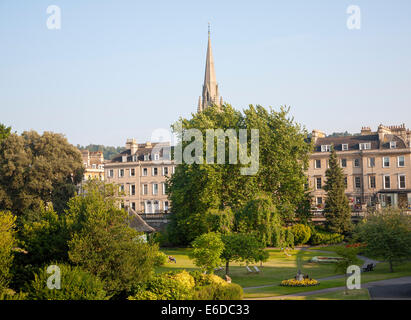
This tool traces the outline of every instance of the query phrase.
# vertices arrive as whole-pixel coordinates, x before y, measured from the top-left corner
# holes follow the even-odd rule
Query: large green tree
[[[211,209],[224,211],[227,207],[235,212],[240,209],[259,192],[265,192],[269,194],[280,215],[287,219],[292,218],[296,208],[304,196],[305,170],[307,166],[309,152],[312,146],[306,142],[307,132],[298,125],[288,114],[289,110],[284,108],[277,112],[271,109],[269,111],[260,106],[251,106],[242,113],[226,104],[220,107],[212,106],[200,113],[193,114],[191,119],[181,119],[173,127],[179,137],[183,151],[192,141],[183,141],[182,134],[189,129],[196,129],[200,131],[203,137],[203,157],[205,158],[207,145],[205,137],[208,129],[233,129],[238,138],[240,129],[248,130],[248,150],[250,150],[251,138],[251,129],[259,129],[259,151],[258,170],[255,175],[243,175],[241,169],[245,166],[239,162],[235,164],[229,164],[229,151],[230,143],[225,143],[225,163],[217,164],[217,156],[214,157],[215,164],[184,163],[177,166],[175,173],[168,182],[168,194],[171,201],[173,214],[169,230],[172,242],[179,244],[188,244],[197,236],[208,231],[207,213]],[[214,151],[216,151],[218,143],[216,138],[214,142]]]
[[[50,207],[42,206],[29,214],[20,218],[20,225],[18,229],[17,236],[19,242],[19,246],[24,249],[24,253],[15,254],[15,262],[13,265],[13,287],[17,289],[22,287],[24,284],[33,280],[33,275],[40,267],[53,261],[68,262],[68,242],[70,239],[70,233],[65,221],[65,213],[58,214]]]
[[[28,131],[21,135],[11,134],[0,143],[0,210],[9,210],[20,216],[27,211],[39,209],[42,203],[52,203],[57,212],[63,211],[69,198],[75,194],[77,184],[81,181],[83,174],[83,167],[80,152],[68,142],[66,138],[60,134],[45,132],[41,135],[34,131]]]
[[[118,297],[128,292],[135,286],[151,277],[153,270],[155,258],[158,252],[158,246],[143,242],[140,238],[141,234],[129,226],[130,217],[125,210],[120,209],[117,196],[118,188],[114,185],[97,182],[89,182],[86,188],[86,194],[74,197],[69,201],[66,220],[68,228],[73,234],[68,244],[69,249],[68,255],[71,262],[78,265],[84,270],[102,279],[105,283],[105,290],[110,294]]]
[[[224,249],[221,255],[221,259],[224,261],[226,266],[225,271],[226,274],[229,274],[229,266],[230,262],[242,262],[251,263],[256,262],[267,259],[267,257],[264,253],[264,244],[258,240],[256,236],[252,234],[230,233],[231,234],[222,235],[221,238],[224,244]]]
[[[202,269],[202,271],[206,271],[209,273],[214,273],[214,269],[220,266],[221,262],[220,256],[224,248],[224,243],[223,243],[219,234],[212,232],[203,234],[196,238],[192,243],[193,249],[192,253],[190,254],[190,258],[194,260],[194,264]]]
[[[394,272],[393,268],[394,264],[402,261],[411,258],[411,217],[394,209],[386,209],[369,216],[365,222],[359,226],[358,231],[359,239],[366,243],[366,249],[369,254],[377,258],[389,262],[391,272]]]
[[[351,218],[351,210],[348,199],[345,193],[345,186],[343,169],[340,167],[335,149],[332,147],[329,159],[329,167],[326,171],[326,181],[324,189],[327,193],[325,204],[324,212],[326,220],[326,226],[329,231],[344,234],[348,233],[352,229]]]

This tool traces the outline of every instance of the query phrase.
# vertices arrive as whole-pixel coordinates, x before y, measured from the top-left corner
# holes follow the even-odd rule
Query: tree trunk
[[[225,274],[228,275],[229,269],[229,261],[226,261],[226,263]]]
[[[390,270],[391,273],[394,272],[393,267],[393,261],[391,260],[389,260]]]

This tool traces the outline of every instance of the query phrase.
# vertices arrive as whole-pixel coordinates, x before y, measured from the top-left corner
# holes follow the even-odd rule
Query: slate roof
[[[147,224],[135,211],[130,208],[129,211],[129,223],[130,227],[138,231],[138,232],[142,232],[151,233],[156,231],[156,230]]]
[[[378,134],[372,134],[368,135],[347,136],[341,137],[332,137],[318,138],[315,145],[314,152],[321,152],[321,145],[334,145],[335,151],[342,151],[342,144],[348,144],[348,151],[359,150],[359,144],[364,143],[371,143],[371,149],[375,150],[378,149],[390,149],[390,141],[397,141],[397,148],[406,148],[406,146],[402,139],[395,135],[386,134],[383,141],[379,140]]]
[[[136,154],[138,162],[139,161],[144,161],[144,155],[148,154],[150,158],[149,160],[153,160],[155,159],[151,159],[151,154],[152,150],[155,146],[159,144],[160,143],[153,143],[152,142],[151,147],[147,148],[145,144],[139,144],[138,147]],[[127,149],[114,157],[111,161],[112,162],[122,162],[123,156],[127,156],[127,162],[129,162],[133,161],[133,155],[131,155],[131,150]],[[164,148],[161,148],[159,154],[160,159],[164,158],[165,154]],[[164,145],[165,147],[169,147],[169,145],[165,144]]]

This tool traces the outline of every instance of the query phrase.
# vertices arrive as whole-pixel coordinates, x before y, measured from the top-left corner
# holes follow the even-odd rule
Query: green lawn
[[[304,296],[295,296],[288,298],[282,299],[285,300],[370,300],[370,296],[368,290],[366,289],[362,289],[358,290],[350,290],[346,295],[344,290],[328,293]]]
[[[282,287],[279,285],[261,288],[251,289],[244,289],[245,295],[244,293],[245,298],[258,298],[276,296],[291,294],[302,292],[312,291],[335,287],[341,287],[345,286],[345,279],[343,278],[321,281],[319,286],[302,288]],[[388,263],[383,262],[378,264],[373,272],[365,273],[361,274],[361,283],[365,283],[369,282],[402,277],[411,275],[411,262],[404,263],[395,267],[394,272],[390,274]]]
[[[309,261],[312,257],[321,255],[336,256],[332,253],[328,254],[310,252],[298,250],[290,251],[291,256],[287,256],[278,249],[266,249],[269,253],[269,260],[262,265],[261,269],[259,264],[257,264],[261,271],[260,273],[249,273],[245,267],[245,264],[231,263],[229,273],[232,281],[239,284],[243,287],[259,286],[264,285],[279,284],[282,280],[294,277],[299,268],[303,274],[307,274],[312,278],[326,277],[335,275],[334,264],[324,264],[310,263]],[[167,262],[165,266],[156,269],[157,273],[176,269],[183,269],[192,270],[196,269],[192,262],[188,257],[188,255],[191,249],[185,248],[183,249],[167,249],[161,250],[167,255],[172,255],[178,260],[176,264]],[[223,270],[215,274],[222,276],[226,273]]]
[[[328,280],[320,280],[320,285],[313,287],[283,287],[279,285],[282,280],[294,277],[299,268],[303,274],[307,274],[312,278],[319,279],[335,275],[334,264],[322,264],[308,262],[314,256],[337,256],[334,252],[327,253],[298,250],[290,251],[291,256],[288,257],[278,249],[268,248],[269,256],[269,260],[263,264],[262,268],[258,265],[261,271],[259,274],[253,273],[248,273],[244,264],[234,263],[230,264],[230,276],[233,282],[241,285],[244,289],[244,294],[245,298],[255,298],[270,297],[284,295],[317,290],[328,288],[344,286],[345,279],[343,278]],[[379,263],[373,272],[362,274],[362,283],[406,276],[411,275],[411,261],[394,267],[395,272],[390,274],[388,263]],[[188,253],[192,250],[188,248],[175,248],[171,249],[161,249],[165,254],[174,256],[178,263],[171,263],[167,262],[165,266],[156,268],[156,272],[163,272],[178,269],[194,270],[198,269],[188,257]],[[328,247],[319,247],[320,250],[328,251]],[[221,276],[225,275],[223,271],[215,273]],[[255,286],[267,286],[260,288],[247,288]]]

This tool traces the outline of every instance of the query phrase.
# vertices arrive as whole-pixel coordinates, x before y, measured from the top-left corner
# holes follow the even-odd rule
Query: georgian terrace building
[[[167,197],[165,184],[167,177],[174,173],[175,167],[170,155],[170,143],[152,143],[138,144],[135,139],[128,139],[126,145],[126,150],[121,153],[105,164],[105,182],[119,185],[120,190],[125,192],[123,205],[134,210],[135,212],[151,214],[158,213],[165,213],[169,212],[169,201]]]
[[[85,181],[95,179],[103,181],[104,179],[104,157],[102,152],[100,151],[95,152],[91,152],[88,150],[81,150],[82,157],[83,161],[83,165],[85,169],[83,179]]]
[[[387,126],[379,125],[377,132],[372,132],[369,127],[363,127],[360,135],[340,137],[326,137],[322,131],[314,130],[312,134],[315,150],[311,156],[308,170],[309,186],[313,196],[317,213],[321,213],[324,206],[326,193],[323,189],[326,180],[325,173],[327,169],[332,144],[336,150],[340,165],[344,169],[346,188],[346,193],[351,203],[353,214],[361,215],[369,207],[386,207],[390,206],[411,209],[411,131],[404,126]]]

